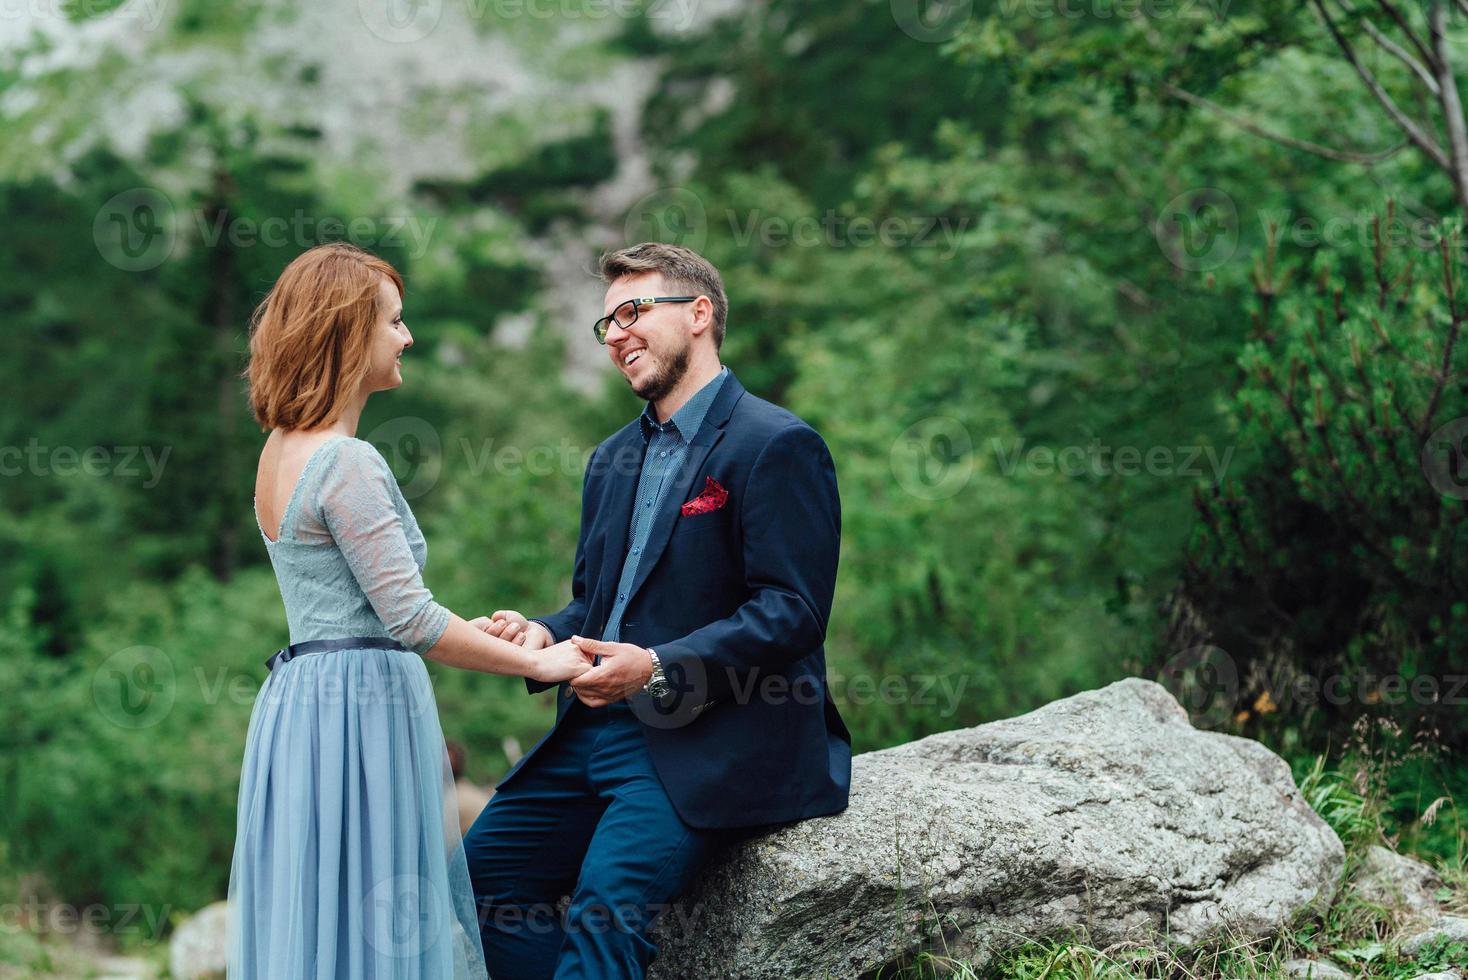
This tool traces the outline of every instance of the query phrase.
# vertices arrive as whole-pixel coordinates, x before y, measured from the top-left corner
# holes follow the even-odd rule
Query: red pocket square
[[[729,492],[711,477],[707,477],[704,490],[696,497],[684,503],[681,508],[681,515],[688,516],[708,513],[721,508],[726,504]]]

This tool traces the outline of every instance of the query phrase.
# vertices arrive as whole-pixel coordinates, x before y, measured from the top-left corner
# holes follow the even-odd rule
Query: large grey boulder
[[[657,978],[854,978],[924,949],[985,964],[993,953],[1023,941],[1080,935],[1100,946],[1126,940],[1191,944],[1216,934],[1227,920],[1243,938],[1274,934],[1299,908],[1334,897],[1344,860],[1343,844],[1302,798],[1284,761],[1254,740],[1194,729],[1181,705],[1157,682],[1131,678],[1054,702],[1022,716],[933,736],[854,759],[850,807],[841,814],[797,823],[741,845],[709,867],[699,886],[661,919],[663,949],[652,974]]]

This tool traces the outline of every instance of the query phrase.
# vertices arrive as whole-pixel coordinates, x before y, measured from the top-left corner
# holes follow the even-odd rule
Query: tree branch
[[[1465,128],[1463,108],[1445,37],[1447,9],[1443,3],[1433,5],[1429,15],[1431,37],[1437,63],[1437,71],[1441,91],[1439,96],[1444,126],[1447,133],[1452,165],[1451,175],[1457,189],[1460,202],[1468,203],[1468,132]]]
[[[1393,156],[1407,145],[1407,140],[1381,151],[1366,153],[1340,150],[1271,131],[1207,99],[1168,83],[1163,83],[1162,88],[1166,94],[1214,113],[1255,136],[1295,149],[1339,162],[1373,165]]]
[[[1434,57],[1428,48],[1412,28],[1403,14],[1390,0],[1378,0],[1378,4],[1397,25],[1419,54],[1423,62],[1436,71],[1441,67],[1434,62]]]
[[[1336,0],[1347,13],[1358,16],[1358,20],[1362,28],[1378,45],[1401,61],[1412,71],[1434,96],[1440,95],[1439,84],[1430,69],[1409,52],[1380,31],[1364,13],[1358,14],[1354,7],[1350,6],[1349,0]]]
[[[1330,15],[1322,0],[1313,0],[1314,5],[1342,53],[1366,85],[1372,94],[1412,142],[1442,169],[1451,175],[1453,171],[1447,156],[1431,136],[1420,125],[1403,113],[1373,74],[1363,64]]]

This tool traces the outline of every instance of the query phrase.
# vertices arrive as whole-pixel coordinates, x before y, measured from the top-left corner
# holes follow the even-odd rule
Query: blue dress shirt
[[[608,642],[619,642],[623,620],[633,583],[655,519],[675,473],[686,457],[689,445],[698,432],[709,408],[729,373],[727,365],[665,422],[656,421],[652,403],[648,403],[639,420],[646,447],[629,528],[629,543],[617,589],[617,595],[601,638]]]

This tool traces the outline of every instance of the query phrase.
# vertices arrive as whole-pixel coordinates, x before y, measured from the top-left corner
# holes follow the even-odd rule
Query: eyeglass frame
[[[618,323],[624,330],[636,322],[640,314],[640,306],[645,305],[652,305],[660,303],[678,303],[695,302],[700,296],[668,296],[666,297],[636,297],[618,303],[611,313],[596,320],[593,325],[593,332],[600,345],[605,346],[606,342],[605,337],[610,333],[610,325],[614,320],[617,310],[628,303],[634,303],[633,315],[630,322],[624,326]],[[605,331],[599,329],[604,322],[608,325]]]

